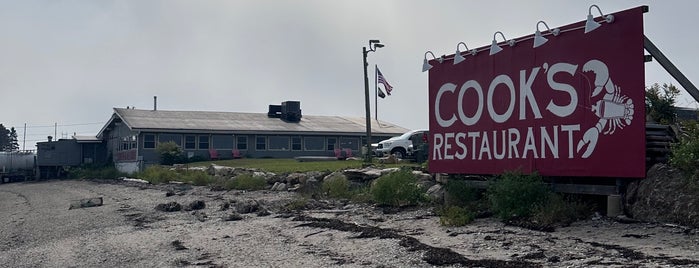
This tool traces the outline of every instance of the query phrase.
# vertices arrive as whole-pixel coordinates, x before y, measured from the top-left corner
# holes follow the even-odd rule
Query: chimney
[[[157,111],[157,96],[154,96],[154,100],[153,111]]]

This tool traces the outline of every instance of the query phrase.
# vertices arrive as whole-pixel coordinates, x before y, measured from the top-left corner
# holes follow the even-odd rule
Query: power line
[[[91,125],[104,124],[104,122],[94,122],[90,123],[80,123],[66,124],[62,124],[42,125],[37,125],[33,126],[29,125],[25,126],[28,128],[50,128],[59,127],[76,126]],[[19,127],[15,127],[16,129]]]

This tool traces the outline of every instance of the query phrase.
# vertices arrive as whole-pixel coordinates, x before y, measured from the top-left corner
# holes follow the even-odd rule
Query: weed
[[[321,189],[322,189],[322,193],[328,197],[333,198],[348,198],[351,196],[351,192],[349,190],[349,182],[346,177],[338,174],[327,178],[323,181]]]
[[[267,188],[267,183],[265,179],[266,178],[250,175],[252,174],[241,174],[232,179],[230,185],[229,185],[231,189],[246,190],[261,190]]]
[[[538,205],[533,209],[533,213],[531,217],[531,221],[545,226],[557,224],[568,225],[576,220],[583,219],[590,215],[591,211],[589,205],[577,200],[564,198],[558,194],[551,194],[546,202]]]
[[[114,166],[107,166],[105,167],[87,167],[75,168],[68,170],[68,177],[74,179],[114,179],[125,176],[126,174],[118,171]]]
[[[296,198],[286,205],[285,206],[286,209],[294,211],[295,210],[301,210],[305,208],[308,204],[309,203],[309,199],[307,198]]]
[[[448,206],[441,209],[440,213],[440,224],[446,226],[463,226],[473,221],[475,217],[475,214],[469,210],[465,208],[457,206]]]
[[[463,180],[453,179],[449,179],[445,185],[446,198],[446,202],[448,205],[459,206],[465,206],[479,200],[479,190],[473,187],[467,182]]]
[[[543,182],[541,177],[535,173],[528,175],[512,172],[506,172],[498,177],[488,190],[488,198],[492,211],[495,215],[503,220],[509,220],[515,218],[527,218],[532,215],[533,210],[547,201],[552,192]]]
[[[399,206],[414,205],[426,199],[423,190],[416,183],[416,177],[411,171],[404,169],[384,175],[376,179],[370,189],[371,194],[375,202],[381,205]]]

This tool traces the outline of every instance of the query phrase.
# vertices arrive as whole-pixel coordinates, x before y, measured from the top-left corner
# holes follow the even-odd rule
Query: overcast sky
[[[299,100],[304,114],[365,117],[362,48],[370,39],[379,39],[387,46],[369,55],[373,118],[373,65],[377,64],[386,78],[394,87],[393,94],[379,101],[379,119],[412,129],[428,127],[427,74],[421,72],[424,51],[430,50],[438,55],[454,53],[457,43],[463,41],[471,48],[490,45],[494,32],[502,31],[508,39],[533,34],[537,21],[544,20],[552,28],[586,19],[590,4],[598,4],[604,14],[612,13],[641,5],[648,5],[651,11],[645,14],[644,32],[692,82],[699,83],[697,20],[699,1],[416,1],[399,0],[389,1],[186,1],[166,0],[64,1],[0,0],[0,123],[17,128],[21,145],[23,125],[27,124],[26,149],[35,149],[34,143],[54,134],[54,123],[59,137],[74,134],[95,135],[111,116],[113,107],[134,106],[138,109],[152,109],[154,96],[158,96],[158,110],[191,110],[265,113],[269,104],[278,104],[286,100]],[[655,62],[646,63],[646,83],[678,83]],[[688,107],[699,107],[684,91],[678,104]]]

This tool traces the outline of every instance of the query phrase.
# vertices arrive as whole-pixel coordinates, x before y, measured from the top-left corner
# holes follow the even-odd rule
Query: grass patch
[[[347,198],[351,197],[352,193],[350,191],[350,184],[347,178],[339,174],[326,178],[323,182],[321,188],[323,194],[328,197],[333,198]]]
[[[204,172],[196,170],[173,170],[160,166],[153,165],[148,167],[144,171],[134,174],[135,177],[141,179],[148,181],[153,184],[168,183],[166,182],[175,181],[189,183],[200,186],[208,185],[214,182],[213,178]]]
[[[127,174],[120,172],[113,166],[108,166],[106,167],[89,167],[71,168],[68,172],[68,178],[75,179],[114,179],[126,176]]]
[[[473,212],[466,208],[458,206],[447,206],[443,208],[437,213],[440,215],[440,224],[446,226],[464,226],[473,221],[476,215]]]
[[[410,170],[401,169],[401,170],[384,175],[376,179],[371,186],[370,191],[374,201],[379,205],[400,206],[415,205],[426,200],[424,192],[417,184],[417,180],[414,174]]]
[[[354,168],[361,168],[364,162],[361,160],[348,160],[328,161],[306,162],[300,162],[294,159],[287,159],[277,158],[273,159],[253,158],[244,158],[242,159],[208,161],[192,163],[189,166],[202,166],[206,167],[212,164],[223,166],[247,168],[257,168],[266,171],[276,173],[290,173],[297,172],[320,171],[335,171]],[[412,163],[402,163],[400,164],[388,164],[383,166],[388,167],[417,166],[419,165]]]
[[[247,190],[262,190],[267,187],[267,183],[265,178],[251,175],[252,174],[241,174],[230,180],[227,183],[224,187],[228,189]]]
[[[531,216],[535,208],[543,205],[548,199],[552,192],[543,182],[542,178],[536,173],[528,175],[512,172],[506,172],[498,177],[496,181],[491,185],[487,192],[491,210],[496,216],[503,220],[509,220],[515,218],[527,218]]]

